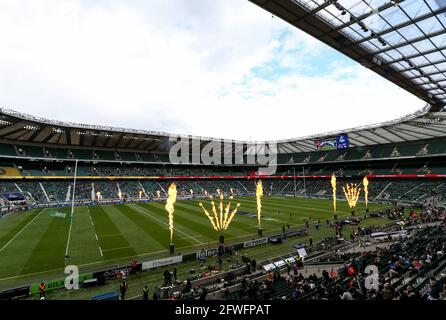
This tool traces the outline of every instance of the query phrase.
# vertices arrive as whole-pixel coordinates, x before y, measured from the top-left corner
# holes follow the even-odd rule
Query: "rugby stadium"
[[[445,234],[446,184],[446,2],[439,0],[348,1],[340,0],[250,0],[253,4],[314,37],[419,98],[423,104],[418,111],[381,123],[290,139],[258,142],[204,137],[72,122],[49,119],[39,116],[38,108],[32,115],[5,107],[0,109],[0,299],[93,300],[143,299],[188,300],[446,300],[446,238]],[[373,17],[375,23],[372,29],[368,23]],[[274,171],[265,170],[268,165],[274,165]]]

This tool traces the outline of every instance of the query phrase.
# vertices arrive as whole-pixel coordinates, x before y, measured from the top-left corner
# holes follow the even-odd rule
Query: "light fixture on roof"
[[[29,130],[37,130],[40,128],[38,127],[33,125],[27,124],[29,125],[24,125],[24,127],[22,128]]]
[[[368,32],[369,30],[365,24],[361,21],[358,21],[358,24],[360,27],[364,32]]]

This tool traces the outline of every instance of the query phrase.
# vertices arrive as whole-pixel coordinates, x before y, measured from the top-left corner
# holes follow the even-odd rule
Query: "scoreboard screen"
[[[315,141],[315,146],[317,150],[328,150],[345,149],[349,147],[349,138],[347,134],[342,134],[337,136],[329,138],[318,140]]]
[[[336,137],[336,143],[337,149],[344,149],[349,147],[349,139],[348,135],[344,134]]]
[[[25,200],[24,196],[21,193],[17,192],[10,192],[6,193],[2,193],[2,196],[8,200],[11,201],[20,201]]]

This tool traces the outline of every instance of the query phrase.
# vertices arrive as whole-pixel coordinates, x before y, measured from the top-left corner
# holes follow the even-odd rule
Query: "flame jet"
[[[177,195],[177,191],[176,184],[172,183],[169,187],[168,191],[168,195],[167,202],[165,206],[165,208],[168,213],[169,223],[170,236],[171,244],[173,239],[174,221],[174,206],[176,201]]]
[[[207,216],[211,223],[214,229],[214,230],[218,231],[219,230],[216,225],[214,221],[214,219],[209,213],[206,208],[205,208],[201,202],[200,201],[199,205],[203,210],[206,216]]]
[[[231,201],[225,206],[223,202],[224,200],[224,194],[218,191],[219,197],[218,211],[212,196],[210,196],[211,202],[211,208],[212,214],[206,209],[202,203],[199,203],[199,205],[211,223],[212,227],[217,231],[222,231],[227,229],[235,215],[240,205],[239,202],[231,212]],[[230,201],[234,197],[230,196]]]
[[[364,189],[365,197],[366,208],[368,208],[368,188],[369,182],[367,176],[365,176],[363,180]]]
[[[261,200],[263,196],[263,187],[262,182],[263,181],[259,180],[256,186],[256,193],[257,211],[258,224],[259,230],[261,227],[261,210],[262,206],[261,204]]]
[[[217,212],[213,196],[211,194],[210,198],[211,202],[212,213],[213,211],[215,221],[216,221],[217,228],[220,229],[221,229],[220,222]]]
[[[331,182],[333,198],[333,210],[336,214],[336,176],[333,174],[331,178]]]
[[[343,191],[348,203],[350,208],[354,208],[356,205],[357,201],[358,201],[361,189],[356,186],[358,185],[352,184],[347,184],[346,187],[343,187]]]

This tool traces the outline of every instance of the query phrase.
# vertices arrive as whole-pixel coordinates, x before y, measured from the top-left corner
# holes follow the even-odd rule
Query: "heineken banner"
[[[177,255],[179,256],[175,256],[167,258],[150,261],[144,262],[142,264],[142,270],[152,269],[155,268],[168,265],[179,263],[183,261],[183,256],[181,255]]]
[[[212,248],[214,249],[210,249],[204,250],[204,249],[200,251],[196,252],[195,257],[196,255],[196,259],[205,258],[211,256],[217,255],[218,253],[218,249],[216,248]]]
[[[268,243],[268,237],[263,237],[265,238],[261,238],[248,241],[244,242],[244,246],[242,247],[247,248],[252,247]]]

